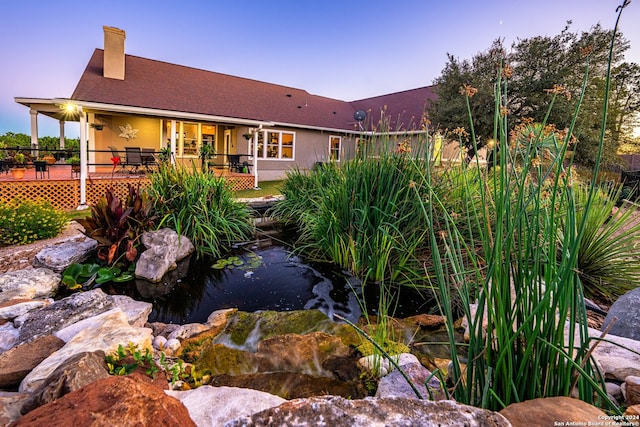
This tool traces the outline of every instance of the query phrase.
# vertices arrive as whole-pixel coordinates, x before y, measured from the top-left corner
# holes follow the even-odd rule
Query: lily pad
[[[113,279],[114,282],[118,283],[127,282],[134,279],[134,275],[128,272],[125,272],[121,274]]]

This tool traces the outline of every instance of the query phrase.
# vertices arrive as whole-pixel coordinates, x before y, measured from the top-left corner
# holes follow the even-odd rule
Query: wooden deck
[[[48,171],[42,176],[41,172],[36,173],[35,168],[27,168],[24,177],[20,179],[14,178],[11,172],[5,173],[0,173],[0,200],[9,201],[18,198],[33,200],[47,200],[60,209],[69,210],[76,209],[80,204],[80,184],[79,173],[72,174],[72,169],[70,165],[62,164],[49,165]],[[139,185],[142,190],[148,186],[150,182],[144,170],[132,173],[118,166],[114,171],[113,167],[96,167],[95,171],[89,173],[86,182],[86,201],[89,205],[94,204],[104,195],[107,188],[113,188],[121,199],[127,196],[128,184]],[[236,191],[253,188],[254,184],[254,175],[230,172],[226,170],[215,171],[219,175],[228,179],[233,190]]]

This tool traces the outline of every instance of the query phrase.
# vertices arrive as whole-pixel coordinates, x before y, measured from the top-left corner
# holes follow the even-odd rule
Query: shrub
[[[155,216],[151,215],[153,205],[147,194],[139,192],[139,188],[129,185],[127,198],[124,204],[115,194],[113,189],[107,189],[105,196],[98,201],[91,209],[91,217],[75,220],[85,228],[85,235],[98,241],[98,258],[108,265],[112,265],[119,261],[133,263],[136,259],[138,254],[137,247],[140,243],[141,236],[145,232],[153,229]]]
[[[19,245],[31,243],[40,240],[54,237],[62,231],[68,222],[65,212],[55,208],[47,201],[14,200],[8,203],[4,202],[0,202],[0,244],[5,245]]]
[[[252,235],[251,212],[246,205],[235,200],[226,180],[208,171],[200,172],[196,168],[190,169],[181,166],[161,165],[158,171],[150,175],[151,185],[149,192],[154,200],[156,210],[160,219],[160,225],[169,227],[193,241],[198,257],[205,255],[218,258],[235,242],[244,240]]]

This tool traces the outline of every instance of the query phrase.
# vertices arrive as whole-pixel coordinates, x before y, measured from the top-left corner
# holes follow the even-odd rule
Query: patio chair
[[[125,147],[126,158],[126,162],[123,164],[133,173],[138,172],[138,169],[143,165],[142,156],[142,152],[140,147]]]
[[[146,170],[151,170],[155,165],[156,167],[157,163],[155,157],[155,150],[152,148],[142,148],[141,150],[142,162]]]
[[[114,170],[117,165],[120,165],[122,170],[125,170],[125,160],[118,149],[112,146],[108,146],[111,151],[112,155],[111,161],[113,162],[114,166]]]
[[[240,161],[240,155],[236,154],[227,154],[227,157],[230,171],[234,171],[240,173],[242,170],[242,165]]]
[[[35,173],[36,178],[40,177],[40,178],[44,179],[44,174],[46,173],[47,174],[47,178],[50,178],[50,174],[48,166],[48,163],[45,161],[34,161]]]

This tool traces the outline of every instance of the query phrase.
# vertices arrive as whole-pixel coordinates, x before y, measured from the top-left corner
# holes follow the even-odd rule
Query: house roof
[[[389,129],[382,129],[387,131],[412,130],[420,129],[421,121],[429,102],[436,99],[436,95],[434,91],[434,85],[418,88],[350,102],[356,110],[363,110],[367,112],[367,119],[370,126],[378,126],[382,117],[387,121],[386,125]]]
[[[103,77],[103,50],[96,48],[71,98],[77,101],[222,117],[270,122],[281,125],[350,131],[359,130],[353,114],[359,109],[371,112],[371,123],[378,122],[380,110],[386,105],[388,117],[413,117],[418,124],[426,100],[434,96],[430,87],[401,92],[352,102],[347,102],[311,94],[304,90],[158,61],[125,54],[125,80],[120,80]],[[404,119],[400,122],[407,127],[410,122]]]

